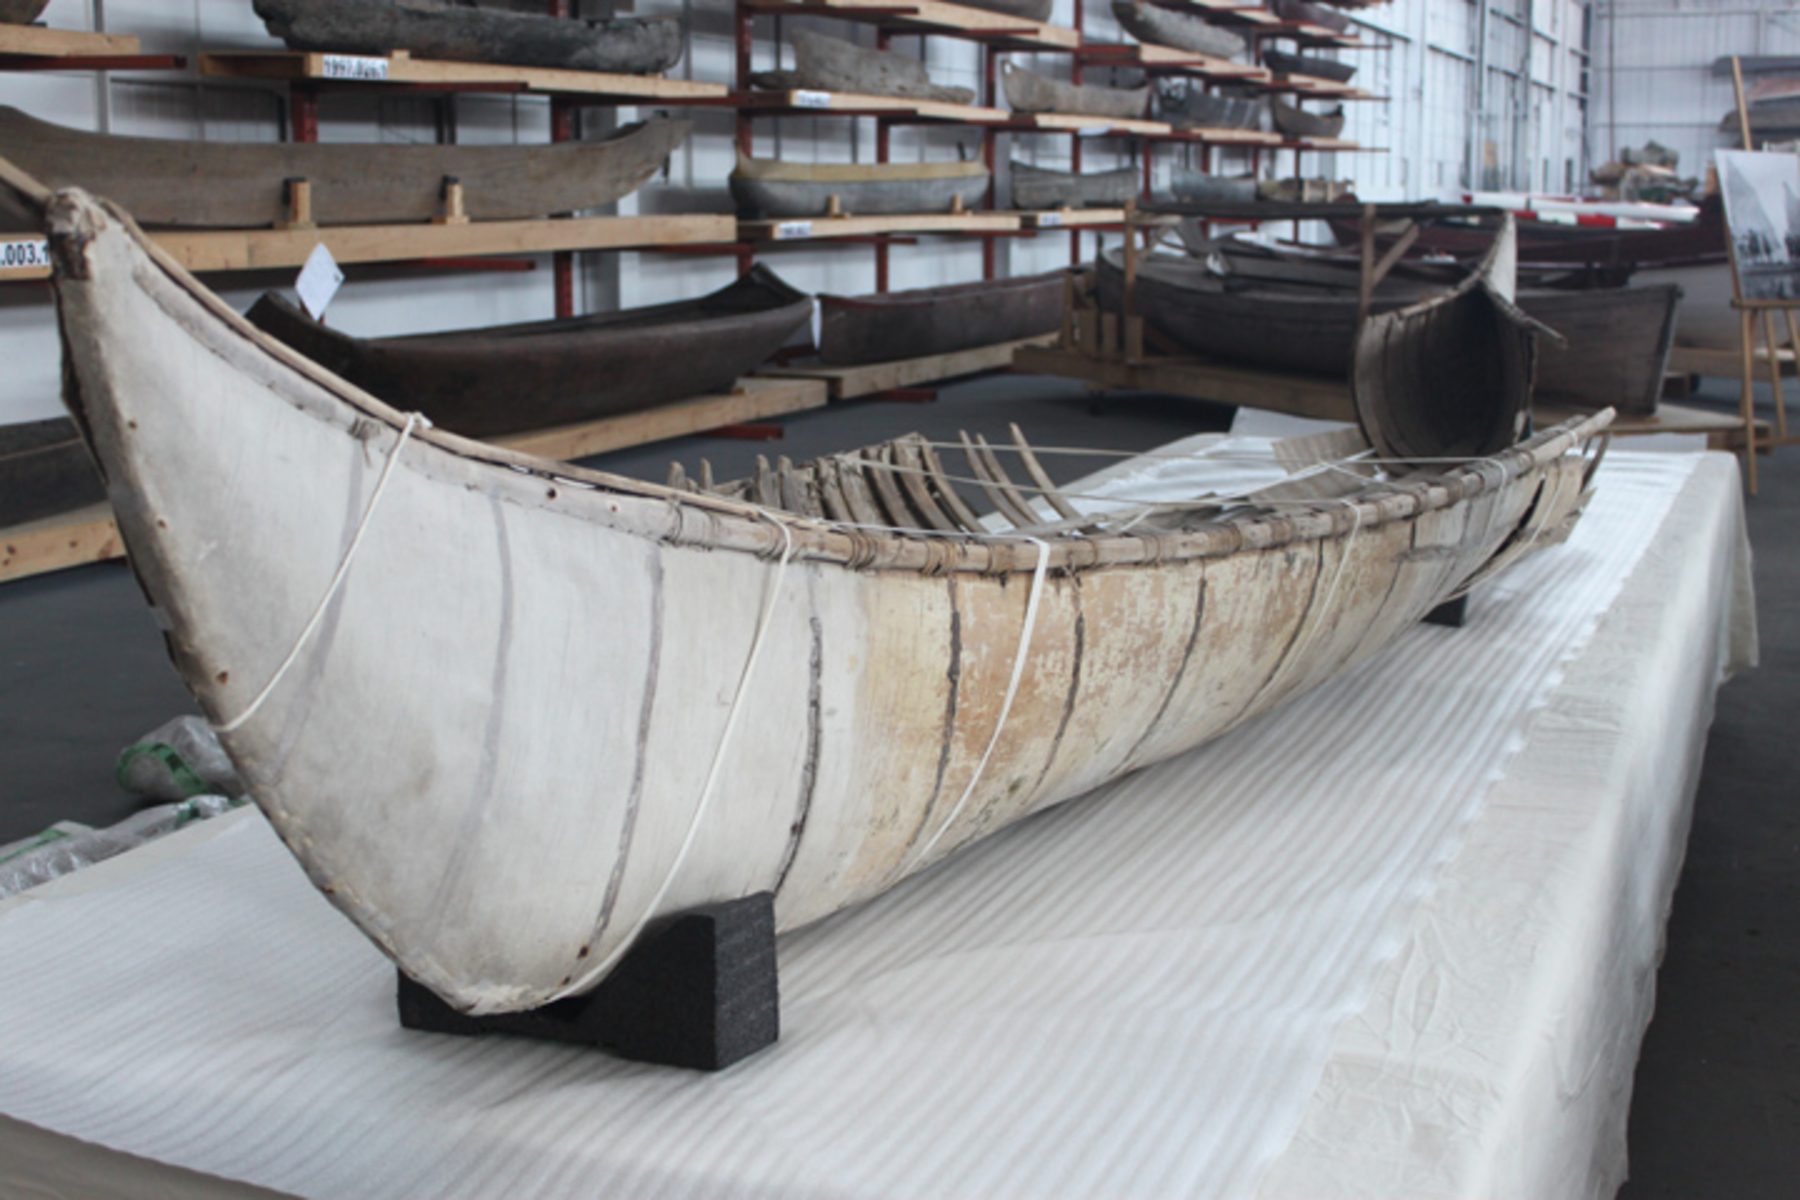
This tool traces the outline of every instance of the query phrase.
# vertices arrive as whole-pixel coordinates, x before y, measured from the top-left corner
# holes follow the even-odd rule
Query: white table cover
[[[565,1046],[408,1033],[394,1024],[392,967],[317,895],[254,812],[231,815],[0,905],[0,1164],[0,1186],[42,1195],[187,1194],[200,1183],[155,1164],[309,1196],[1567,1196],[1607,1194],[1622,1176],[1624,1105],[1719,671],[1751,660],[1755,643],[1735,464],[1727,457],[1613,453],[1577,536],[1484,589],[1467,628],[1418,627],[1381,657],[1226,738],[1000,834],[873,902],[782,940],[783,1041],[715,1077],[635,1065]]]

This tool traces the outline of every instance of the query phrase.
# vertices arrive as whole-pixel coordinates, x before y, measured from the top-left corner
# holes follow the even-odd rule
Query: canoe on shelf
[[[0,0],[0,23],[27,24],[34,22],[40,17],[48,4],[48,0]]]
[[[669,487],[520,455],[424,427],[254,329],[111,210],[76,192],[45,197],[70,379],[67,396],[112,483],[122,534],[174,661],[256,800],[317,887],[413,978],[469,1014],[529,1009],[594,988],[652,921],[706,903],[772,891],[778,928],[791,929],[868,898],[1009,823],[1204,741],[1365,659],[1471,583],[1564,535],[1580,510],[1604,416],[1545,431],[1476,464],[1436,463],[1374,479],[1317,471],[1270,491],[1078,521],[1022,513],[1037,542],[965,515],[935,448],[913,441],[768,474],[751,500]],[[1327,500],[1297,498],[1296,489],[1342,482]],[[979,449],[960,475],[996,469]],[[939,520],[961,536],[924,536]]]
[[[1134,309],[1154,332],[1182,352],[1289,372],[1347,378],[1365,431],[1408,456],[1423,454],[1422,445],[1437,439],[1458,454],[1484,454],[1515,439],[1529,406],[1538,325],[1513,303],[1515,262],[1510,223],[1483,260],[1452,285],[1408,294],[1392,303],[1376,305],[1367,322],[1359,322],[1358,295],[1325,288],[1217,274],[1209,259],[1171,254],[1149,254],[1138,263]],[[1101,255],[1097,281],[1105,311],[1120,312],[1124,302],[1122,249]]]
[[[1342,105],[1326,113],[1313,113],[1277,98],[1271,98],[1270,107],[1276,129],[1290,137],[1336,138],[1342,134],[1346,119]]]
[[[1037,275],[851,297],[826,294],[819,296],[820,316],[819,357],[829,367],[909,359],[1014,341],[1056,331],[1062,321],[1065,271]]]
[[[1264,65],[1278,74],[1307,76],[1346,84],[1356,74],[1357,68],[1354,64],[1340,62],[1316,56],[1293,54],[1270,49],[1263,53]]]
[[[443,212],[445,178],[461,182],[466,213],[474,220],[537,218],[603,206],[628,195],[652,177],[690,130],[688,121],[659,118],[622,127],[603,140],[540,146],[484,146],[321,143],[241,143],[129,137],[92,133],[40,121],[10,107],[0,107],[0,149],[16,164],[50,186],[78,186],[117,201],[144,225],[215,228],[265,228],[288,218],[286,181],[302,177],[310,182],[313,220],[322,225],[427,221]],[[0,219],[16,229],[35,225],[35,216],[7,202],[0,188]]]
[[[1236,57],[1246,50],[1244,37],[1212,24],[1200,16],[1174,11],[1143,0],[1113,0],[1113,12],[1120,26],[1141,42],[1226,59]]]
[[[424,0],[254,0],[254,10],[271,33],[295,49],[382,55],[402,50],[420,58],[634,74],[661,73],[679,63],[685,45],[681,19],[670,16],[608,20],[579,20]]]
[[[1314,3],[1309,0],[1274,0],[1273,8],[1277,16],[1286,21],[1299,21],[1323,27],[1337,33],[1347,32],[1350,26],[1350,20],[1344,13],[1326,4]]]
[[[1035,22],[1049,22],[1055,0],[958,0],[963,5],[1018,17]]]
[[[1156,92],[1157,117],[1178,128],[1262,129],[1268,105],[1260,98],[1213,94],[1193,82],[1163,79],[1158,81]]]
[[[1017,112],[1085,115],[1121,119],[1141,118],[1145,114],[1150,92],[1150,87],[1120,88],[1070,83],[1052,79],[1017,66],[1009,60],[1002,64],[1003,87],[1010,107]]]
[[[338,375],[377,396],[418,409],[440,427],[471,437],[488,437],[565,425],[729,390],[735,380],[763,363],[812,318],[812,301],[760,265],[726,288],[691,300],[566,319],[402,337],[362,339],[315,321],[279,293],[266,293],[247,314],[250,322]]]
[[[793,33],[795,68],[755,73],[750,79],[754,86],[771,90],[805,89],[922,99],[955,104],[971,104],[975,94],[970,88],[933,85],[922,62],[915,58],[895,52],[864,48],[845,40],[802,30]]]
[[[90,454],[73,422],[67,416],[33,421],[0,425],[0,530],[99,503],[106,498]]]
[[[1681,289],[1672,285],[1627,288],[1579,286],[1581,277],[1535,269],[1521,271],[1515,299],[1523,313],[1560,336],[1539,341],[1534,397],[1560,406],[1595,410],[1610,407],[1622,413],[1646,415],[1655,411],[1673,341]],[[1278,248],[1239,238],[1189,241],[1190,252],[1200,259],[1224,264],[1230,279],[1243,285],[1303,288],[1316,295],[1335,297],[1351,311],[1359,295],[1360,265],[1354,257],[1339,253]],[[1374,294],[1374,311],[1385,311],[1414,302],[1457,281],[1463,269],[1451,265],[1400,263],[1388,274]]]
[[[1009,164],[1012,207],[1022,210],[1121,206],[1138,195],[1140,174],[1134,167],[1085,173],[1041,168],[1014,160]]]
[[[1210,203],[1250,203],[1258,200],[1258,181],[1250,175],[1232,177],[1215,175],[1207,172],[1178,169],[1171,175],[1171,191],[1177,200]]]
[[[979,162],[877,163],[797,163],[755,158],[740,153],[728,184],[741,214],[750,218],[818,217],[831,212],[834,198],[842,215],[939,213],[978,206],[988,187],[991,173]]]

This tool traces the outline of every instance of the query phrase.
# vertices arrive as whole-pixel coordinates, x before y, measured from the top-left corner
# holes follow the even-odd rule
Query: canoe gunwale
[[[497,493],[524,504],[519,477],[574,485],[567,495],[552,487],[539,491],[535,504],[659,542],[753,554],[770,560],[791,556],[856,569],[926,573],[1029,574],[1039,566],[1039,543],[1018,532],[942,536],[914,530],[867,531],[721,497],[704,495],[500,448],[434,428],[414,428],[411,441],[456,461],[498,469]],[[1048,568],[1067,574],[1107,567],[1157,566],[1332,538],[1441,509],[1501,487],[1587,444],[1613,420],[1608,409],[1561,424],[1485,458],[1471,460],[1427,477],[1395,480],[1358,498],[1302,506],[1294,513],[1232,517],[1185,530],[1048,540]],[[0,181],[46,205],[57,277],[77,281],[87,277],[86,247],[105,233],[104,221],[115,221],[165,281],[252,350],[299,377],[348,410],[338,415],[307,405],[313,418],[339,424],[357,450],[376,441],[370,422],[397,438],[409,415],[343,380],[258,330],[149,239],[122,209],[74,189],[52,193],[0,159]],[[415,455],[409,469],[450,482],[457,474],[427,455]],[[159,279],[137,270],[133,284],[153,293]],[[67,398],[78,418],[82,411],[78,393]],[[584,498],[590,491],[610,497],[601,505]]]

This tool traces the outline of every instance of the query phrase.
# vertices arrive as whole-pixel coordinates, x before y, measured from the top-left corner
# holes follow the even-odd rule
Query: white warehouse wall
[[[1581,0],[1490,0],[1485,13],[1473,0],[1396,0],[1355,14],[1373,40],[1393,48],[1344,52],[1362,67],[1356,82],[1392,103],[1352,103],[1348,135],[1387,153],[1304,156],[1304,173],[1350,179],[1369,199],[1454,195],[1472,182],[1561,188],[1564,172],[1584,177]],[[280,140],[286,119],[280,88],[203,79],[191,66],[186,72],[0,73],[0,102],[62,124],[123,134],[220,140]],[[363,336],[543,318],[553,310],[547,257],[530,274],[357,272],[332,307],[332,323]],[[58,28],[96,28],[141,36],[146,54],[274,46],[246,0],[52,0],[44,20]],[[0,350],[12,366],[0,386],[0,424],[58,414],[55,328],[43,286],[0,284]],[[722,287],[736,271],[731,257],[623,253],[583,255],[576,302],[583,311],[658,302]],[[733,115],[724,109],[674,109],[694,122],[695,132],[661,177],[618,206],[623,213],[729,210],[724,182],[733,162]],[[431,141],[437,137],[438,104],[430,97],[327,93],[321,105],[321,137],[333,141]],[[756,121],[756,153],[799,160],[870,159],[874,149],[873,121],[811,116]],[[618,12],[679,13],[689,22],[689,52],[675,75],[730,83],[734,64],[730,0],[625,0]],[[452,100],[457,139],[472,143],[548,141],[547,100],[474,94]],[[867,245],[773,250],[762,259],[803,290],[859,293],[874,288],[874,251]],[[981,273],[981,245],[976,239],[925,238],[890,250],[893,288],[971,280]],[[934,81],[980,89],[980,49],[957,39],[896,37],[893,49],[925,56]],[[959,145],[978,153],[977,131],[915,125],[894,129],[894,158],[954,158]],[[805,26],[872,45],[872,28],[819,18],[758,18],[755,68],[775,66],[780,35]],[[1001,273],[1022,274],[1067,264],[1069,237],[1059,234],[997,242]],[[1002,135],[997,157],[1066,167],[1071,140],[1065,135]],[[1095,170],[1136,161],[1126,140],[1091,139],[1084,143],[1084,169]],[[212,279],[241,310],[264,288],[291,282],[290,274]],[[1085,29],[1092,39],[1124,41],[1104,0],[1086,0]],[[1164,145],[1156,154],[1156,182],[1162,187],[1175,164],[1199,159],[1193,149]],[[641,115],[626,107],[586,109],[583,119],[592,132]],[[1067,55],[1017,54],[1020,65],[1061,77],[1068,71]],[[1532,27],[1528,110],[1518,110],[1525,23]],[[1247,153],[1214,151],[1213,169],[1233,173],[1248,169]],[[1263,154],[1263,175],[1293,174],[1293,154]],[[1052,20],[1072,25],[1076,0],[1057,0]]]

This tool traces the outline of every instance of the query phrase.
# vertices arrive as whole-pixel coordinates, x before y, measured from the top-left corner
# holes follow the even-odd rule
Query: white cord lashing
[[[256,714],[288,673],[318,628],[330,604],[346,578],[405,447],[417,427],[431,427],[431,422],[422,413],[409,413],[388,456],[349,544],[344,551],[337,569],[289,651],[264,685],[244,710],[230,721],[213,726],[219,734],[235,732]]]

